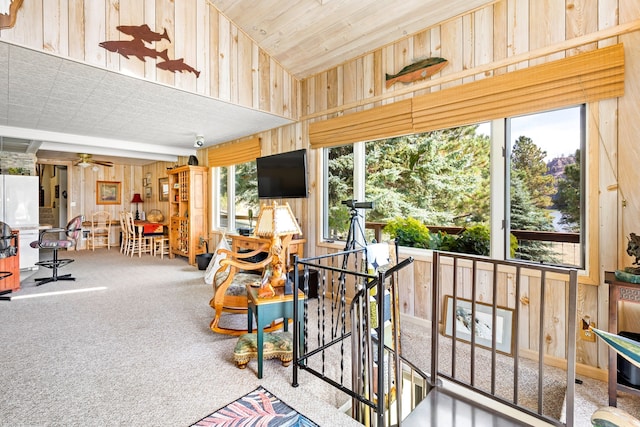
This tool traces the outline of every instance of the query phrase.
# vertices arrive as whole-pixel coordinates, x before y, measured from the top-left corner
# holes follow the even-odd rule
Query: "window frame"
[[[589,132],[588,112],[590,108],[596,108],[590,102],[556,108],[555,110],[582,106],[580,116],[582,132],[580,146],[581,154],[581,176],[583,196],[581,202],[582,217],[581,230],[581,256],[583,260],[582,268],[575,266],[578,271],[581,283],[597,285],[599,281],[597,277],[597,254],[594,249],[598,247],[597,185],[590,185],[598,182],[597,142]],[[507,124],[508,118],[489,120],[491,130],[490,197],[491,202],[490,215],[491,244],[490,257],[498,259],[509,259],[507,252],[509,247],[508,219],[509,191],[507,148],[508,136]],[[328,241],[328,188],[327,174],[329,146],[320,148],[322,152],[322,184],[321,192],[322,208],[318,213],[321,217],[319,231],[320,241]],[[354,199],[363,200],[365,188],[364,184],[366,168],[364,154],[366,141],[353,143],[354,155]],[[527,114],[541,113],[545,111],[535,111]]]

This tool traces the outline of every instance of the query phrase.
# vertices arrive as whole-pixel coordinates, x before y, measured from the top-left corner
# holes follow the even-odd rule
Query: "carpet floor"
[[[256,361],[251,361],[245,370],[238,370],[233,361],[233,351],[237,338],[210,332],[209,325],[214,312],[208,305],[213,289],[203,281],[203,272],[188,264],[184,258],[126,257],[115,250],[64,252],[60,256],[76,259],[59,273],[72,273],[77,279],[73,282],[54,282],[36,287],[32,277],[50,276],[50,270],[42,269],[21,281],[22,289],[14,294],[12,301],[0,301],[0,341],[4,344],[0,362],[0,387],[3,391],[0,425],[95,426],[117,425],[142,426],[187,426],[261,385],[321,426],[356,426],[361,425],[336,409],[346,401],[345,397],[308,373],[299,371],[299,387],[291,387],[292,370],[282,366],[279,361],[265,361],[263,380],[256,377]],[[606,383],[584,378],[584,383],[577,386],[576,409],[577,426],[589,426],[588,418],[598,406],[607,405]],[[410,322],[403,322],[403,353],[415,353],[415,360],[425,355],[425,331]],[[619,406],[630,412],[640,410],[640,398],[620,393]],[[241,325],[247,321],[244,315],[223,316],[224,322]],[[47,251],[42,251],[42,257],[51,256]]]
[[[311,416],[318,425],[355,426],[360,425],[324,400],[322,388],[315,379],[302,373],[299,388],[291,387],[292,370],[275,361],[264,362],[264,379],[257,379],[255,360],[244,370],[238,370],[233,361],[233,350],[238,338],[214,333],[208,328],[214,312],[208,305],[213,289],[203,281],[203,272],[188,264],[184,258],[124,257],[116,249],[94,251],[62,252],[61,257],[76,259],[59,273],[72,273],[77,279],[72,282],[54,282],[36,287],[33,278],[51,275],[50,270],[42,269],[22,281],[22,289],[14,294],[12,301],[0,301],[0,341],[3,347],[0,363],[0,388],[3,392],[0,414],[0,426],[187,426],[262,385],[301,413]],[[230,316],[226,321],[246,324],[246,316]],[[50,251],[41,251],[43,257],[50,256]]]

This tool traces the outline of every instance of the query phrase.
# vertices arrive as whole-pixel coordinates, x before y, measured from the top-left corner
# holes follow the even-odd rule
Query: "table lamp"
[[[287,285],[288,281],[287,276],[289,258],[288,255],[288,246],[291,239],[294,234],[303,234],[288,204],[279,205],[275,202],[271,205],[266,204],[262,206],[257,220],[254,234],[258,237],[266,237],[271,238],[271,242],[269,251],[273,259],[271,265],[266,268],[259,291],[259,297],[268,297],[274,295],[273,285],[280,286],[285,286],[285,294],[294,292],[288,292]]]
[[[140,194],[139,193],[135,193],[131,201],[131,203],[135,203],[136,205],[135,220],[139,220],[139,216],[138,205],[139,203],[143,203],[143,199],[142,199]]]

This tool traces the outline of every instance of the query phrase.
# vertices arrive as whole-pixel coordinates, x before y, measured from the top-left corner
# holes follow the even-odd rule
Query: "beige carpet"
[[[2,344],[0,387],[3,395],[0,407],[0,426],[187,426],[230,402],[262,385],[288,404],[320,425],[353,426],[360,425],[324,400],[320,381],[303,373],[299,388],[291,387],[292,367],[286,368],[276,361],[265,361],[263,380],[258,380],[254,360],[242,371],[234,365],[232,356],[236,338],[213,333],[208,329],[213,312],[208,303],[213,290],[203,282],[203,272],[187,264],[184,258],[125,257],[114,249],[62,253],[77,260],[60,271],[72,274],[78,279],[74,282],[57,282],[35,287],[32,278],[25,281],[17,297],[36,296],[0,302],[0,340]],[[49,276],[50,270],[42,270],[33,277]],[[246,322],[246,317],[238,315],[234,321]]]
[[[236,338],[213,333],[208,328],[213,312],[208,303],[212,293],[211,287],[204,284],[202,271],[188,265],[184,258],[126,257],[113,250],[103,250],[70,252],[62,255],[77,259],[60,273],[73,273],[78,279],[74,282],[58,282],[36,287],[31,277],[26,279],[21,290],[13,301],[0,301],[0,339],[3,344],[0,385],[3,391],[0,425],[100,426],[109,425],[132,425],[177,426],[190,424],[261,385],[320,425],[342,426],[361,425],[335,409],[346,400],[341,393],[330,389],[318,379],[301,370],[298,388],[291,387],[292,367],[284,368],[277,360],[265,361],[263,380],[257,379],[254,360],[243,370],[236,369],[232,359]],[[590,413],[607,401],[606,384],[584,378],[584,384],[577,386],[576,410],[576,426],[588,426]],[[423,369],[428,370],[428,332],[409,322],[403,322],[403,351]],[[620,393],[619,406],[630,412],[640,410],[640,398]],[[245,316],[228,316],[224,322],[244,324]],[[336,372],[338,367],[335,361],[328,360],[326,365]],[[50,275],[49,269],[32,275],[38,277]],[[550,411],[558,412],[557,401],[553,398],[553,407]]]

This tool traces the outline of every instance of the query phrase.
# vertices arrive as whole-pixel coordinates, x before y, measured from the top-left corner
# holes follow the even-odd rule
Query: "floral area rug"
[[[319,426],[283,402],[263,387],[260,387],[200,420],[191,426],[223,426],[227,427],[236,426],[260,426],[271,427],[275,426],[290,427],[319,427]]]

